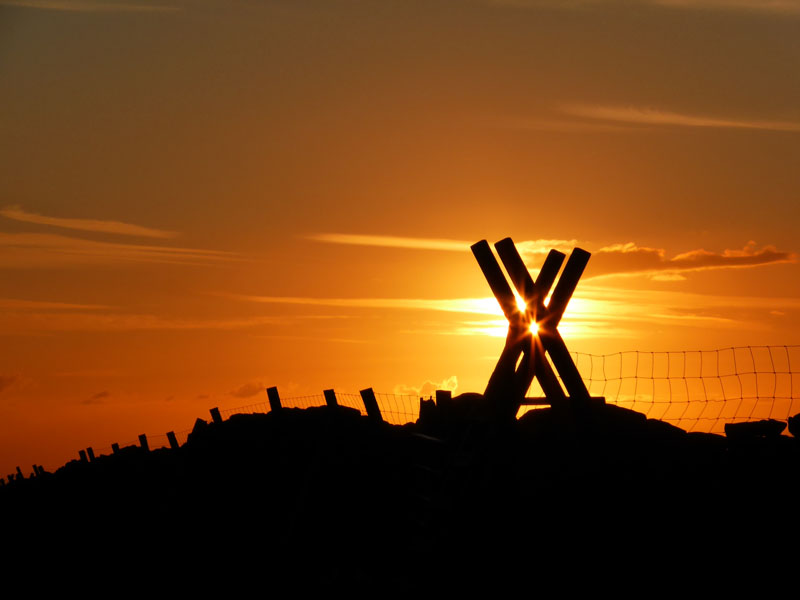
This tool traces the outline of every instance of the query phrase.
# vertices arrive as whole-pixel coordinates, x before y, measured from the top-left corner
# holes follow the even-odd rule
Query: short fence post
[[[323,391],[326,403],[330,407],[334,407],[338,406],[337,398],[333,389],[328,389]]]
[[[167,433],[167,437],[170,445],[170,448],[175,450],[179,448],[179,445],[175,434],[174,431],[171,431]]]
[[[146,451],[147,452],[149,452],[149,446],[146,434],[140,434],[138,440],[139,438],[140,447]]]
[[[24,476],[20,467],[18,466],[16,467],[17,479],[21,480],[24,479]]]
[[[277,387],[271,387],[266,389],[268,397],[271,411],[277,411],[282,408],[280,399]]]
[[[120,450],[119,444],[117,443],[112,443],[112,446],[111,446],[113,454],[118,454]]]
[[[86,450],[88,457],[90,462],[93,462],[95,459],[95,455],[92,447],[88,447]]]
[[[383,421],[382,415],[372,388],[368,388],[360,391],[360,393],[368,417],[377,421]]]
[[[80,461],[83,462],[88,462],[87,454],[85,450],[81,449],[79,452]]]
[[[452,406],[452,394],[450,390],[436,390],[435,394],[436,402],[436,406],[444,413],[449,412]]]
[[[210,409],[210,413],[212,418],[212,421],[217,424],[221,424],[223,421],[218,407],[215,407]]]
[[[32,465],[33,469],[34,476],[38,477],[40,474],[38,465],[34,464]]]

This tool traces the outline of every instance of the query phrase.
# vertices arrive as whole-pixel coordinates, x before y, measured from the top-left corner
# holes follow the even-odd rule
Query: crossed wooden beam
[[[471,248],[487,281],[509,322],[509,330],[505,346],[483,395],[501,416],[514,418],[535,376],[538,380],[547,399],[554,409],[570,408],[579,410],[589,405],[590,395],[557,328],[591,255],[578,247],[573,250],[556,284],[556,279],[566,255],[556,250],[550,250],[535,281],[531,277],[511,238],[505,238],[494,245],[512,283],[526,304],[525,310],[520,310],[515,296],[487,241],[483,240],[474,244]],[[553,366],[561,377],[566,393],[553,370]],[[545,300],[555,284],[549,303],[545,307]],[[548,353],[552,364],[546,359]]]

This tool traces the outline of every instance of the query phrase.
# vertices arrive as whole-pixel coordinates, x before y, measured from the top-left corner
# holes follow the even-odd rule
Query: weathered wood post
[[[92,447],[88,447],[86,450],[90,462],[93,462],[95,459],[95,455]]]
[[[16,478],[20,480],[24,480],[24,476],[20,467],[18,465],[16,468],[17,477]]]
[[[167,432],[167,436],[170,446],[171,449],[175,450],[179,449],[179,445],[175,434],[174,431]]]
[[[436,400],[435,401],[437,407],[441,413],[441,414],[446,415],[450,414],[453,405],[452,398],[452,394],[450,390],[436,390],[435,395]]]
[[[338,404],[335,392],[333,389],[327,389],[323,391],[326,403],[326,405],[330,407],[334,407],[338,406]]]
[[[376,421],[383,421],[380,409],[378,405],[376,397],[372,388],[368,388],[360,391],[360,393],[368,417]]]
[[[471,246],[473,253],[509,323],[509,332],[506,344],[484,394],[493,402],[502,401],[502,414],[514,415],[534,377],[538,379],[547,398],[553,407],[569,406],[579,411],[588,405],[591,399],[588,391],[557,328],[591,254],[579,248],[575,248],[566,263],[546,307],[543,302],[556,280],[565,255],[555,250],[550,251],[536,280],[532,279],[512,240],[507,238],[494,245],[514,286],[525,302],[524,309],[516,306],[516,299],[487,242],[483,240]],[[546,353],[559,374],[568,394],[568,398],[548,361]]]
[[[212,421],[216,424],[221,424],[223,421],[218,407],[215,407],[210,409],[210,413],[212,418]]]
[[[149,446],[146,434],[140,434],[138,437],[140,445],[140,446],[145,452],[149,452]]]
[[[282,407],[277,387],[271,387],[266,389],[267,393],[271,411],[279,411]]]
[[[83,462],[88,462],[87,454],[85,450],[81,449],[79,452],[80,461]]]

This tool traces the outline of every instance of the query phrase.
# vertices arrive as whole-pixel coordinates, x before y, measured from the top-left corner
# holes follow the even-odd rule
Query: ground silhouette
[[[637,577],[662,577],[679,566],[717,577],[734,573],[745,555],[751,568],[776,568],[785,557],[785,541],[798,539],[797,502],[800,489],[800,444],[768,426],[744,428],[729,436],[691,433],[613,405],[595,404],[577,417],[547,408],[529,412],[519,419],[493,419],[482,394],[465,394],[445,402],[422,401],[419,421],[396,427],[341,406],[276,410],[266,414],[236,415],[217,423],[198,419],[187,442],[179,448],[148,451],[133,446],[91,461],[72,461],[56,471],[10,482],[0,489],[4,545],[44,568],[70,560],[90,566],[98,578],[115,578],[130,572],[192,582],[204,570],[302,587],[317,585],[351,588],[390,584],[397,590],[413,590],[433,582],[452,586],[515,581],[520,576],[586,591],[621,568]]]

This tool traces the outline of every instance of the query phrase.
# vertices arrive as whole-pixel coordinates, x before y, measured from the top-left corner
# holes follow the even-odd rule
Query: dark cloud
[[[260,383],[256,382],[250,382],[243,385],[230,393],[230,395],[239,398],[245,398],[253,396],[261,392],[265,389]]]
[[[87,399],[83,401],[83,404],[92,404],[101,403],[103,399],[108,397],[111,395],[109,391],[104,390],[96,393],[91,396]]]
[[[656,279],[683,279],[682,273],[712,269],[745,268],[780,263],[796,262],[797,256],[794,252],[781,251],[772,246],[757,247],[755,242],[751,241],[742,250],[725,250],[719,253],[700,249],[690,251],[668,258],[663,249],[640,247],[632,243],[620,244],[603,248],[593,253],[592,258],[587,269],[587,278],[602,276],[636,274],[648,275]]]
[[[14,375],[0,375],[0,393],[7,389],[18,380],[18,377]]]

